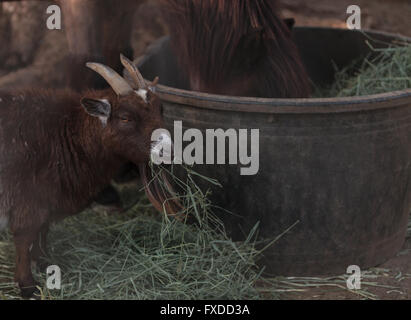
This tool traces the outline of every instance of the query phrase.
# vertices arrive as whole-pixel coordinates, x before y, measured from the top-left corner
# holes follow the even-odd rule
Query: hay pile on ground
[[[228,238],[218,220],[212,215],[207,197],[196,185],[194,180],[200,178],[190,171],[186,185],[187,194],[179,197],[191,215],[195,215],[196,224],[188,224],[169,218],[154,211],[145,196],[141,196],[137,203],[125,213],[112,215],[102,212],[94,212],[90,209],[53,227],[49,239],[50,256],[46,263],[58,265],[62,271],[62,290],[48,290],[44,285],[41,296],[46,299],[257,299],[261,297],[255,285],[260,276],[260,272],[254,263],[258,252],[254,249],[253,233],[246,242],[235,243]],[[14,248],[9,236],[3,234],[0,244],[0,298],[10,299],[19,298],[19,292],[15,287],[13,279],[14,265]],[[37,273],[36,277],[42,284],[46,284],[46,275]],[[122,191],[122,195],[130,199],[130,194],[136,194],[130,189]]]
[[[397,46],[390,46],[386,48],[378,49],[374,48],[368,40],[367,42],[373,54],[360,61],[356,61],[351,65],[341,70],[337,70],[334,83],[329,88],[319,89],[315,95],[319,97],[342,97],[359,96],[384,93],[411,88],[411,44],[400,44]]]

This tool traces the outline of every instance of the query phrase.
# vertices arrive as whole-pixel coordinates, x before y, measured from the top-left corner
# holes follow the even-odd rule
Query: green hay
[[[186,207],[186,212],[196,217],[197,223],[188,225],[154,211],[145,196],[141,196],[136,204],[125,213],[115,215],[89,210],[53,226],[49,239],[50,256],[46,263],[58,265],[62,271],[62,290],[48,290],[44,285],[42,292],[42,299],[260,299],[261,295],[255,285],[260,276],[260,272],[255,263],[258,253],[255,248],[253,231],[245,242],[235,243],[228,238],[221,223],[211,213],[207,194],[202,193],[194,181],[202,178],[188,169],[188,179],[184,183],[187,193],[179,197]],[[14,248],[9,236],[4,234],[0,244],[0,299],[19,299],[19,293],[14,284],[13,278],[14,266]],[[36,277],[42,285],[46,283],[46,275],[37,273]],[[129,197],[132,192],[122,190]]]
[[[369,56],[360,61],[356,61],[352,64],[341,70],[336,70],[335,81],[329,88],[317,88],[314,96],[323,98],[328,97],[341,97],[360,96],[384,93],[407,89],[411,88],[411,44],[404,44],[381,49],[374,48],[368,40],[367,43],[373,53],[373,57]]]

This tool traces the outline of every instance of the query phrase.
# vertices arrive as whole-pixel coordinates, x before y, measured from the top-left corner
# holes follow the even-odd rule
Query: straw
[[[186,216],[194,219],[194,223],[186,223],[154,211],[144,195],[140,195],[136,204],[125,213],[114,215],[89,209],[79,215],[69,218],[53,227],[49,238],[50,256],[47,260],[48,264],[58,265],[62,271],[62,290],[50,290],[42,285],[41,294],[43,299],[257,299],[262,298],[256,287],[256,282],[261,276],[261,271],[256,265],[257,253],[254,240],[256,235],[250,234],[246,242],[233,242],[227,235],[221,222],[211,211],[211,206],[207,192],[203,192],[197,185],[196,180],[201,180],[218,185],[216,181],[203,177],[187,166],[185,180],[173,175],[174,180],[185,190],[184,194],[176,195],[184,205]],[[15,287],[13,279],[14,263],[14,249],[9,235],[3,235],[0,241],[0,299],[19,299],[19,292]],[[36,277],[42,284],[46,284],[46,275],[37,273]],[[130,197],[130,190],[122,190],[121,194]],[[168,175],[172,175],[171,171],[164,168],[156,168],[160,170],[166,170]]]
[[[370,48],[371,54],[359,61],[355,61],[348,66],[340,70],[336,69],[335,81],[329,88],[316,88],[315,96],[320,97],[339,97],[360,96],[376,94],[408,89],[411,88],[411,44],[407,43],[399,43],[395,45],[391,45],[386,48],[375,48],[368,39],[366,42]]]

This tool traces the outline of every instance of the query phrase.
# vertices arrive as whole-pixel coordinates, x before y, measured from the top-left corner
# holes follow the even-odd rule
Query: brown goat
[[[128,161],[144,166],[149,160],[152,145],[151,138],[152,131],[163,126],[160,101],[152,91],[153,87],[147,86],[139,71],[123,56],[122,62],[132,75],[137,86],[133,88],[111,68],[91,62],[88,66],[106,79],[112,88],[100,91],[88,91],[81,95],[70,90],[28,90],[11,93],[0,92],[0,228],[9,225],[13,235],[16,249],[16,266],[15,279],[25,297],[31,296],[35,290],[35,284],[31,270],[31,261],[37,261],[45,248],[45,241],[49,224],[76,213],[88,206],[95,195],[110,182],[121,166]],[[160,199],[154,199],[157,206],[163,200],[156,190],[147,194]]]
[[[310,82],[291,34],[290,25],[280,17],[276,0],[161,0],[165,15],[168,21],[173,49],[191,85],[191,89],[210,93],[245,96],[289,98],[306,97],[310,95]]]

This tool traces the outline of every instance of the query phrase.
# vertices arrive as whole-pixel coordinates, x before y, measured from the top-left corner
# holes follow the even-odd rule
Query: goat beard
[[[144,186],[145,192],[149,200],[156,210],[160,212],[178,218],[182,218],[183,216],[182,212],[184,208],[176,196],[177,193],[175,192],[173,187],[164,171],[160,171],[158,178],[153,179],[153,173],[149,163],[139,164],[139,169],[141,178]],[[160,184],[162,182],[164,186]]]

